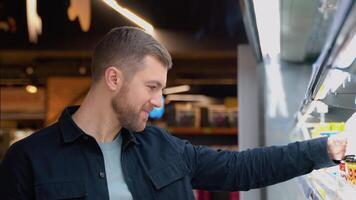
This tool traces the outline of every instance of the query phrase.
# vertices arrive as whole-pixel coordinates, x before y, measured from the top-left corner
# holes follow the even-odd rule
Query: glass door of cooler
[[[340,1],[338,9],[328,39],[317,61],[314,65],[313,79],[309,85],[307,96],[298,115],[298,123],[296,129],[305,139],[320,137],[325,137],[336,134],[343,134],[349,138],[348,147],[345,159],[338,166],[314,171],[310,174],[300,178],[299,181],[307,198],[318,199],[351,199],[356,196],[356,94],[356,63],[355,59],[356,55],[356,6],[354,1]]]

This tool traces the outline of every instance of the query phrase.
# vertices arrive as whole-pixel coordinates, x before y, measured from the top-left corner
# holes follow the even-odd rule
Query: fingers
[[[327,143],[328,147],[328,151],[329,157],[333,160],[341,160],[344,158],[348,141],[346,137],[342,135],[333,135],[328,138],[328,142]]]

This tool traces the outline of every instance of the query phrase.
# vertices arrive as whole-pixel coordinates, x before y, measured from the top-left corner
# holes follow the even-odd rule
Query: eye
[[[148,85],[148,87],[150,90],[154,90],[158,87],[155,85]]]

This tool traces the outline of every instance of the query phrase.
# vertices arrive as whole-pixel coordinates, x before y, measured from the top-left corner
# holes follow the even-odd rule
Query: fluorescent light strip
[[[37,12],[37,0],[26,0],[26,6],[27,22],[29,38],[30,42],[35,43],[37,43],[38,37],[38,35],[41,35],[42,31],[42,21],[40,17]]]
[[[168,95],[166,94],[180,93],[185,92],[190,90],[190,86],[188,85],[180,85],[182,86],[178,86],[166,88],[163,90],[163,94]]]
[[[152,34],[154,29],[152,25],[141,18],[129,10],[121,6],[114,0],[103,0],[103,2],[104,2],[119,13],[121,14],[139,26],[144,29],[147,33]]]
[[[196,101],[210,103],[208,102],[213,102],[213,99],[204,95],[176,95],[172,94],[174,95],[167,95],[166,100],[169,101]]]
[[[270,1],[262,0],[253,0],[253,2],[256,18],[256,23],[258,31],[262,55],[264,56],[268,55],[272,57],[278,56],[280,52],[280,42],[281,44],[280,35],[280,15],[279,0],[268,0]]]
[[[274,118],[278,115],[285,117],[289,117],[289,114],[286,101],[286,97],[285,92],[283,87],[283,83],[281,70],[281,66],[278,62],[276,57],[271,57],[270,60],[269,64],[266,65],[266,69],[267,89],[267,99],[268,97],[267,106],[267,112],[269,117]]]

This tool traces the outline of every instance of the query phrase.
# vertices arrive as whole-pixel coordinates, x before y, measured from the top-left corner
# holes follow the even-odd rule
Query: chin
[[[143,124],[136,127],[135,132],[140,132],[144,130],[146,126],[146,123]]]
[[[146,128],[144,127],[142,128],[136,129],[135,132],[141,132]]]

